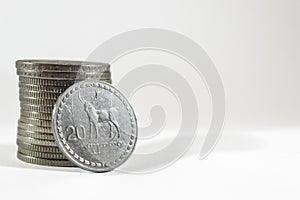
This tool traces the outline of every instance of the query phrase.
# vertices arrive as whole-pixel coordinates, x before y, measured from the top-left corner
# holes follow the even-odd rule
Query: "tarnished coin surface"
[[[83,81],[73,85],[64,92],[58,99],[53,111],[52,124],[52,128],[54,133],[54,137],[58,145],[61,150],[71,162],[84,169],[96,172],[102,172],[111,171],[125,162],[129,157],[134,149],[137,138],[137,121],[133,110],[126,98],[116,89],[112,86],[104,82],[98,81]]]

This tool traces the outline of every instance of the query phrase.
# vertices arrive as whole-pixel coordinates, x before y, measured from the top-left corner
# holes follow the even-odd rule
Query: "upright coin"
[[[115,88],[105,82],[95,81],[83,81],[73,85],[64,92],[59,98],[54,108],[52,120],[52,128],[54,133],[54,137],[60,149],[71,162],[84,169],[97,172],[102,172],[111,171],[125,162],[131,154],[135,146],[137,138],[137,121],[133,110],[126,98]]]

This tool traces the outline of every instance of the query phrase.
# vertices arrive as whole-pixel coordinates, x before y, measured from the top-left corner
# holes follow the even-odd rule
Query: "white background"
[[[1,111],[0,122],[2,127],[0,145],[0,189],[2,198],[42,198],[46,199],[61,198],[117,198],[148,199],[160,198],[177,199],[188,198],[201,199],[299,199],[300,162],[299,133],[300,120],[299,37],[299,0],[235,0],[223,1],[219,0],[205,1],[200,0],[188,1],[171,0],[133,1],[60,1],[16,1],[0,1],[0,70]],[[100,44],[113,36],[126,31],[148,27],[168,29],[183,34],[197,42],[208,54],[214,62],[223,80],[227,100],[226,123],[222,137],[214,152],[204,160],[199,160],[197,156],[200,149],[196,142],[187,154],[172,166],[155,173],[140,175],[134,175],[118,173],[100,174],[88,173],[78,169],[69,169],[38,167],[22,163],[15,158],[16,150],[15,140],[19,106],[18,97],[17,78],[14,66],[15,60],[22,58],[72,59],[83,60]]]

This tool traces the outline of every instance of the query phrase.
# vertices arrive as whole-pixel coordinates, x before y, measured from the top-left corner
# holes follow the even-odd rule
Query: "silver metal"
[[[28,98],[45,99],[56,100],[60,95],[60,93],[54,93],[38,91],[32,91],[20,90],[20,98]]]
[[[46,79],[65,80],[73,80],[77,78],[82,78],[87,79],[85,78],[100,79],[110,79],[111,77],[111,76],[110,72],[100,73],[85,73],[71,72],[67,73],[57,72],[36,71],[32,70],[25,71],[21,70],[17,70],[17,75],[25,77],[36,77]]]
[[[25,155],[38,158],[50,159],[63,160],[67,160],[67,158],[61,153],[53,153],[41,152],[28,150],[21,147],[18,148],[18,152],[19,152]]]
[[[68,88],[67,86],[63,87],[46,86],[38,85],[27,84],[19,83],[19,86],[20,90],[38,91],[47,92],[62,93]]]
[[[20,113],[21,117],[24,116],[24,117],[33,118],[44,120],[52,120],[52,112],[51,114],[47,113],[37,112],[25,110],[21,108]]]
[[[45,133],[30,131],[24,129],[18,128],[18,133],[17,131],[18,135],[20,135],[26,137],[38,139],[45,140],[55,141],[53,134]]]
[[[27,77],[19,76],[19,82],[25,84],[37,85],[48,86],[68,87],[75,83],[75,80],[55,80],[47,79],[37,78]]]
[[[17,136],[17,140],[21,141],[22,142],[28,143],[36,145],[45,146],[55,147],[57,146],[55,141],[45,140],[39,139],[28,137],[23,136],[18,134]]]
[[[49,106],[33,105],[25,104],[21,102],[20,105],[21,109],[32,112],[34,112],[47,113],[51,115],[54,106]]]
[[[47,79],[39,78],[27,77],[19,76],[19,81],[20,83],[36,85],[49,86],[68,87],[75,83],[77,81],[82,80],[78,78],[75,80],[76,79],[70,80],[61,80]],[[112,82],[111,79],[101,79],[101,81],[104,81],[110,83]]]
[[[20,96],[19,98],[20,102],[22,102],[24,104],[34,105],[47,106],[53,106],[56,102],[56,100],[48,99],[41,99],[30,97],[26,97]]]
[[[17,152],[17,157],[21,160],[28,163],[40,165],[51,166],[68,167],[74,167],[74,163],[73,165],[70,161],[66,160],[48,159],[34,157],[23,154],[19,152]]]
[[[96,172],[102,172],[111,171],[125,162],[129,157],[134,149],[137,138],[137,121],[133,110],[126,98],[114,87],[104,82],[98,81],[83,81],[73,85],[64,92],[59,98],[53,111],[52,129],[54,133],[54,137],[60,149],[71,162],[84,169]]]
[[[36,125],[29,124],[19,121],[18,123],[18,127],[29,131],[38,132],[49,133],[49,134],[53,133],[52,130],[52,128],[48,127],[34,126]]]
[[[27,142],[22,142],[24,141],[17,140],[17,144],[18,146],[28,150],[41,152],[56,153],[61,153],[61,152],[58,147],[44,146],[32,144]]]
[[[17,73],[19,76],[19,97],[21,110],[20,111],[20,117],[18,125],[17,138],[17,143],[19,147],[18,158],[23,161],[35,164],[57,166],[67,166],[72,165],[61,152],[58,148],[52,132],[52,111],[57,99],[65,90],[76,82],[87,79],[97,79],[111,83],[110,65],[103,63],[72,61],[40,60],[20,60],[16,62]]]
[[[24,117],[21,116],[19,120],[21,122],[34,125],[36,126],[47,127],[51,127],[51,120],[42,120],[34,118],[30,118]]]
[[[49,70],[56,71],[71,72],[76,71],[76,72],[80,70],[83,71],[92,71],[103,72],[110,71],[110,65],[106,63],[93,62],[81,61],[77,61],[57,60],[20,60],[16,61],[16,67],[17,69],[28,70],[33,70],[37,71],[42,70]]]

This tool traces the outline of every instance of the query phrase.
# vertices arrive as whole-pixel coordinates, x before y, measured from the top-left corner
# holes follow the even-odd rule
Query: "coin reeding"
[[[52,160],[42,158],[38,158],[25,155],[19,152],[17,154],[18,159],[19,159],[25,162],[33,164],[48,166],[68,167],[74,167],[74,164],[67,160],[56,160],[52,159]]]
[[[29,143],[37,145],[45,146],[56,147],[57,145],[55,141],[45,140],[39,139],[28,137],[22,136],[18,134],[17,135],[17,140],[21,140],[20,141]]]
[[[44,146],[32,144],[27,142],[22,142],[24,141],[17,140],[17,145],[22,147],[23,148],[34,151],[44,152],[53,153],[62,153],[58,147]]]
[[[102,79],[110,79],[111,75],[110,72],[100,73],[95,73],[91,74],[75,72],[76,73],[68,73],[52,72],[46,73],[48,72],[38,71],[27,71],[17,70],[17,75],[25,77],[36,77],[45,79],[58,80],[73,80],[79,78],[83,78]]]
[[[99,70],[106,71],[110,71],[110,64],[106,63],[102,63],[85,61],[78,61],[58,60],[55,61],[51,60],[17,60],[16,63],[16,68],[18,69],[39,70],[47,70],[62,71],[66,70],[67,71],[79,71],[77,70],[90,71]]]
[[[35,77],[25,77],[19,76],[19,81],[20,83],[36,85],[48,86],[52,87],[51,86],[65,87],[69,87],[75,83],[75,81],[80,79],[67,80],[62,80],[46,79]],[[112,82],[112,80],[110,79],[99,79],[99,80],[107,82],[111,84]]]
[[[45,128],[50,127],[51,127],[51,122],[52,124],[51,120],[43,120],[32,118],[22,117],[22,115],[19,119],[21,122],[34,125],[36,126],[47,127]]]
[[[28,131],[18,128],[18,130],[17,134],[22,136],[36,139],[45,140],[51,141],[55,141],[54,136],[50,134],[45,133],[41,133],[37,132]]]
[[[47,113],[37,112],[25,110],[21,108],[20,114],[21,118],[22,116],[31,118],[35,118],[43,120],[52,120],[52,113]]]
[[[41,152],[28,150],[21,147],[19,147],[18,150],[20,153],[33,157],[48,159],[61,160],[67,160],[67,158],[61,153],[53,153]]]
[[[39,132],[50,133],[50,134],[53,133],[52,130],[52,128],[36,126],[31,124],[27,124],[19,121],[18,123],[18,127],[23,128],[21,129],[26,129],[26,130]]]

